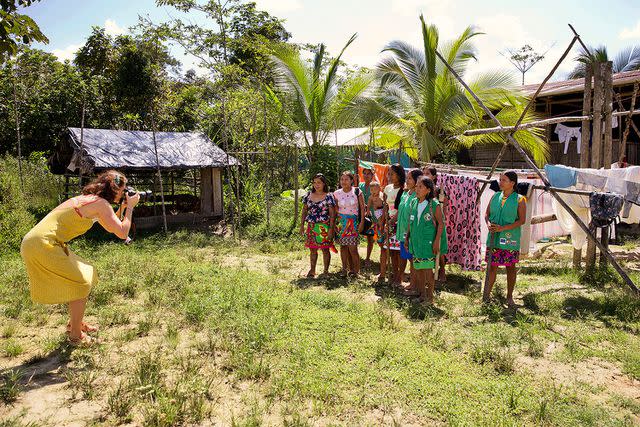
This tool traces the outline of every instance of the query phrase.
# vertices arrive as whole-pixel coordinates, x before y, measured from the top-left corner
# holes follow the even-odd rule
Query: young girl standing
[[[386,209],[385,216],[387,219],[387,235],[380,261],[381,265],[381,269],[386,269],[389,256],[391,258],[393,279],[391,284],[395,286],[400,286],[402,281],[402,272],[399,271],[400,249],[400,243],[397,237],[397,221],[398,209],[402,196],[405,183],[405,172],[403,168],[400,164],[393,164],[390,169],[389,176],[391,184],[387,185],[384,190],[384,200],[386,204]]]
[[[435,198],[440,202],[445,219],[448,213],[449,199],[445,192],[438,184],[438,180],[437,169],[434,167],[424,166],[423,171],[424,175],[433,181],[435,189]],[[441,247],[439,263],[439,270],[437,273],[437,280],[440,282],[446,282],[446,256],[448,245],[446,248]],[[447,245],[446,228],[446,218],[445,221],[445,227],[443,237],[445,246]]]
[[[368,211],[370,212],[373,224],[372,228],[374,232],[373,238],[379,245],[381,249],[381,257],[384,250],[382,249],[385,239],[385,218],[384,214],[385,210],[385,203],[382,197],[380,185],[377,181],[372,181],[370,184],[370,194],[367,206]],[[386,273],[386,264],[383,271],[383,265],[381,261],[380,266],[380,273],[378,277],[378,281],[383,281]]]
[[[417,198],[412,201],[405,247],[413,256],[413,263],[415,271],[415,284],[420,296],[420,301],[433,305],[433,296],[435,284],[433,269],[435,268],[436,259],[439,255],[444,224],[442,209],[440,203],[434,197],[435,190],[433,181],[422,175],[417,181],[415,189]]]
[[[415,289],[415,281],[413,263],[411,254],[407,251],[404,244],[406,236],[410,214],[410,209],[412,201],[416,198],[415,191],[415,185],[420,176],[422,176],[422,171],[418,169],[413,169],[407,174],[405,190],[402,195],[400,203],[398,207],[398,216],[396,237],[400,244],[400,250],[399,271],[402,277],[406,268],[407,261],[411,262],[410,271],[410,283],[408,287],[404,288],[406,294],[412,296],[417,296],[417,292]]]
[[[358,247],[359,233],[361,233],[363,225],[358,221],[358,217],[363,218],[365,213],[363,197],[360,191],[356,192],[353,186],[354,182],[354,176],[351,172],[345,171],[340,178],[340,186],[342,187],[334,192],[338,215],[335,223],[335,234],[337,237],[337,242],[341,247],[340,251],[342,263],[342,271],[343,275],[349,274],[356,277],[359,273],[360,267],[360,260],[358,252]]]
[[[323,254],[323,275],[328,273],[331,258],[330,249],[336,251],[333,242],[333,225],[335,218],[335,202],[332,195],[328,193],[328,188],[326,179],[323,174],[318,173],[313,179],[311,192],[307,193],[302,200],[303,204],[300,231],[300,235],[306,235],[305,247],[310,248],[310,269],[306,277],[315,277],[319,249]],[[305,234],[305,222],[307,226]]]

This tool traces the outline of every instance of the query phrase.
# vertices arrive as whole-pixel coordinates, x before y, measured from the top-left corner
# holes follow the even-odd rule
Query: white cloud
[[[115,21],[115,20],[110,19],[106,19],[104,25],[105,30],[106,34],[113,36],[124,34],[128,32],[127,30],[119,26]]]
[[[73,61],[75,54],[82,45],[80,44],[72,44],[63,49],[53,49],[51,53],[55,55],[61,62],[68,60]]]
[[[630,29],[625,27],[622,30],[619,34],[619,39],[640,39],[640,21],[638,21],[634,27]]]
[[[256,0],[257,8],[260,10],[265,10],[270,13],[274,14],[293,11],[297,10],[302,9],[302,5],[301,0]]]

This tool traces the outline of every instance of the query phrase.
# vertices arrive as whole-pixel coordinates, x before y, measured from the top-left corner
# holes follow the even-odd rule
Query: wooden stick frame
[[[562,198],[537,166],[516,140],[510,132],[506,136],[508,140],[521,155],[522,157],[536,173],[543,182],[545,187],[563,208],[569,213],[579,226],[595,244],[610,262],[629,287],[636,295],[640,296],[640,291],[610,252],[596,237],[591,230]],[[435,53],[445,66],[475,100],[478,104],[485,112],[497,125],[501,130],[504,129],[500,121],[451,66],[437,49]],[[580,40],[579,36],[571,26],[575,35],[574,40]],[[491,261],[489,257],[489,266]]]
[[[576,33],[572,40],[552,69],[547,75],[534,94],[530,99],[515,125],[511,129],[507,130],[498,122],[499,126],[498,129],[494,128],[494,132],[515,132],[521,128],[522,121],[533,104],[544,86],[553,75],[573,47],[575,43],[580,37]],[[486,179],[490,179],[505,153],[508,145],[508,139],[503,145],[497,157],[492,166],[491,170]],[[484,184],[478,192],[477,201],[479,201],[485,189],[487,184]],[[475,135],[473,134],[469,134],[465,131],[464,135]]]

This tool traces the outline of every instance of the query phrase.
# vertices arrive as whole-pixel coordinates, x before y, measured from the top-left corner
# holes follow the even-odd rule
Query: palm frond
[[[640,46],[628,46],[620,51],[613,60],[613,72],[616,73],[636,70],[640,68]]]

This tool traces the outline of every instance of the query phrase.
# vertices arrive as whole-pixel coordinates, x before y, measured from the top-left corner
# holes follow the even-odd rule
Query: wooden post
[[[604,99],[604,76],[603,74],[604,68],[602,63],[595,63],[593,66],[594,81],[593,102],[593,127],[591,151],[591,167],[598,170],[603,164],[602,128],[602,114]],[[587,246],[586,264],[587,268],[595,266],[596,250],[595,241],[589,240]]]
[[[297,224],[297,220],[299,212],[299,184],[298,179],[299,170],[298,172],[299,164],[299,156],[298,147],[296,143],[294,146],[294,199],[295,197],[294,204],[294,214],[293,229],[295,230]]]
[[[598,169],[603,166],[602,139],[602,116],[604,99],[603,74],[603,68],[601,63],[595,63],[594,68],[593,117],[592,152],[591,155],[591,168]]]
[[[358,187],[359,181],[359,154],[357,149],[358,148],[354,149],[355,156],[354,163],[354,180],[355,178],[354,185]]]
[[[236,226],[238,237],[240,239],[241,219],[241,213],[240,190],[240,179],[241,167],[238,163],[236,171],[236,193],[237,215],[237,222]]]
[[[85,119],[86,103],[83,97],[83,100],[81,118],[80,140],[79,159],[80,159],[78,167],[79,170],[78,175],[78,182],[80,190],[82,190],[82,161],[84,146],[84,127]]]
[[[552,76],[571,50],[574,44],[579,40],[579,36],[574,32],[575,36],[574,37],[562,55],[540,85],[525,107],[518,120],[513,128],[513,132],[518,130],[527,112],[535,102],[536,98],[547,82]],[[490,180],[494,172],[507,149],[508,143],[508,138],[493,164],[491,170],[487,176],[487,180]],[[483,193],[487,185],[485,182],[480,189],[477,196],[477,202],[479,202]],[[502,128],[502,124],[498,127]],[[513,155],[512,157],[512,163],[513,161]]]
[[[612,62],[610,61],[601,64],[602,70],[604,98],[603,114],[604,118],[604,136],[603,141],[604,145],[603,154],[603,165],[605,169],[610,169],[612,164],[613,148],[612,138],[613,134],[612,125],[612,112],[613,92],[612,69]]]
[[[591,129],[591,122],[588,118],[582,121],[581,134],[581,145],[580,168],[589,168],[591,164],[591,151],[590,147]],[[586,66],[583,100],[583,105],[582,116],[590,116],[592,111],[592,89],[593,67],[589,66]],[[574,248],[573,257],[573,267],[577,269],[581,268],[582,248]],[[588,241],[587,245],[587,253],[589,253],[589,247],[595,247],[591,241]]]
[[[632,121],[632,117],[631,113],[635,107],[636,98],[638,93],[639,85],[637,81],[634,85],[630,108],[630,112],[626,119],[626,124],[623,135],[620,142],[619,151],[619,160],[618,158],[619,165],[621,165],[626,155],[626,148],[627,140],[630,130]],[[617,100],[620,110],[624,111],[622,100],[618,94]],[[620,119],[620,128],[622,128],[622,116]]]
[[[269,166],[269,139],[267,123],[266,94],[265,96],[264,90],[262,90],[263,104],[263,124],[265,135],[264,150],[265,175],[265,200],[266,220],[267,226],[269,229],[270,221],[270,179],[271,169]]]
[[[511,134],[507,134],[507,138],[527,163],[536,173],[540,178],[549,192],[565,210],[569,213],[579,226],[587,235],[606,255],[608,259],[630,289],[638,296],[640,296],[640,290],[631,279],[608,249],[603,247],[588,227],[584,223],[571,207],[559,196],[555,188],[551,185],[549,181],[517,141]],[[487,115],[501,128],[503,128],[501,122],[473,91],[451,66],[441,54],[436,49],[435,54],[444,64],[451,73],[474,99]]]
[[[601,64],[603,81],[604,108],[604,122],[603,155],[604,169],[611,169],[613,150],[612,135],[613,131],[612,126],[612,113],[613,91],[612,68],[612,62],[610,61]],[[610,228],[608,227],[601,230],[602,235],[601,240],[603,246],[608,250],[609,244]],[[600,265],[606,265],[607,261],[605,254],[601,252],[600,259]]]
[[[590,139],[591,135],[590,120],[586,119],[582,121],[581,136],[581,147],[580,168],[590,168]],[[585,83],[584,90],[582,115],[587,116],[591,115],[592,89],[593,68],[586,65]]]
[[[22,195],[24,198],[24,182],[22,166],[21,138],[20,119],[19,107],[17,93],[16,83],[15,81],[16,77],[14,75],[13,84],[13,92],[15,115],[15,119],[17,138],[17,146],[18,162],[19,178],[21,189]]]

